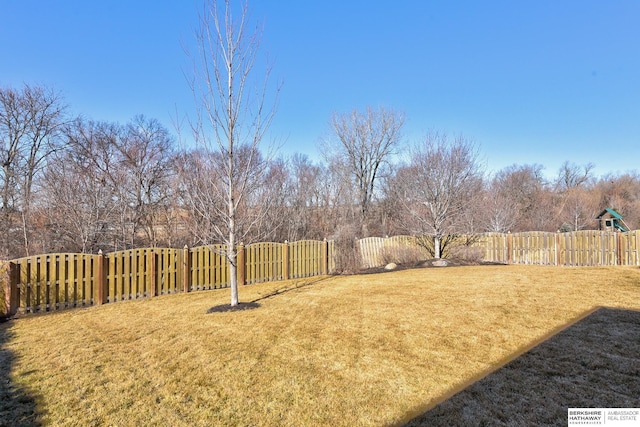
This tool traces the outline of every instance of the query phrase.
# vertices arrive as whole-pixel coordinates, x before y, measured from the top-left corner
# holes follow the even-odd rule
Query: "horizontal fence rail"
[[[169,294],[225,288],[230,286],[229,267],[225,254],[226,245],[209,245],[192,248],[142,248],[97,255],[66,253],[31,256],[10,261],[0,269],[0,283],[4,284],[4,297],[0,309],[0,315],[10,315],[20,312],[28,313],[52,311],[69,308],[104,304]],[[307,240],[288,243],[259,243],[237,247],[238,285],[310,277],[329,274],[335,270],[335,247],[333,242]]]

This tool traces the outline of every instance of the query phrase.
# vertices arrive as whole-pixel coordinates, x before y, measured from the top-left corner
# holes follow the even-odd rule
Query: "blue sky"
[[[278,110],[270,134],[282,142],[282,154],[301,152],[319,160],[318,142],[327,134],[330,114],[380,105],[406,113],[405,142],[414,143],[431,130],[463,135],[477,143],[488,170],[495,171],[512,164],[542,164],[548,176],[554,176],[565,159],[580,164],[595,163],[597,175],[640,169],[640,2],[635,0],[485,1],[408,0],[399,2],[354,0],[294,1],[250,1],[252,17],[264,23],[262,46],[274,63],[273,77],[283,81]],[[98,120],[125,122],[137,113],[156,118],[173,132],[172,117],[176,110],[187,115],[194,105],[184,74],[190,69],[183,48],[192,46],[199,2],[194,0],[170,1],[131,0],[71,1],[0,0],[0,86],[20,87],[23,82],[49,86],[62,93],[72,112]]]

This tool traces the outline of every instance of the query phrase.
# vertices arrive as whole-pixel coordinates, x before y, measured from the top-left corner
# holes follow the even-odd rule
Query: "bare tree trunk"
[[[235,232],[229,231],[229,240],[227,246],[227,256],[229,263],[230,282],[231,288],[231,299],[230,306],[236,306],[239,302],[238,290],[237,267],[237,252],[235,238]],[[230,227],[235,227],[235,222],[232,218],[230,222]]]
[[[194,78],[190,83],[197,107],[197,119],[191,125],[195,141],[201,146],[203,155],[187,166],[186,155],[182,175],[186,187],[185,198],[200,228],[195,230],[202,241],[211,244],[222,241],[226,246],[225,254],[230,268],[231,306],[238,305],[237,243],[260,223],[260,219],[266,207],[252,200],[268,168],[268,162],[263,159],[259,149],[259,145],[275,114],[275,108],[265,108],[269,67],[263,82],[253,82],[253,70],[260,42],[260,32],[247,33],[248,3],[244,2],[237,18],[232,12],[231,0],[224,0],[224,10],[218,10],[217,0],[208,0],[200,19],[200,25],[196,35],[198,46],[198,57],[194,59]]]

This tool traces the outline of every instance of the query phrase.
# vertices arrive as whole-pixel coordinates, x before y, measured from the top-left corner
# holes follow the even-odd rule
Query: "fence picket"
[[[29,258],[24,258],[21,260],[16,260],[20,268],[20,275],[21,287],[20,285],[21,291],[19,297],[20,302],[20,306],[28,309],[32,307],[32,291],[35,290],[35,286],[33,289],[29,279],[31,266],[29,262]],[[22,263],[19,261],[24,261]]]
[[[76,254],[74,266],[75,266],[74,274],[75,288],[75,296],[76,306],[85,306],[87,298],[86,297],[86,269],[85,264],[88,259],[82,254]]]
[[[49,270],[46,275],[46,295],[45,299],[46,311],[56,308],[56,304],[57,294],[56,289],[57,285],[58,263],[58,255],[54,254],[50,256],[48,264]]]
[[[132,259],[131,255],[132,255],[131,251],[124,251],[122,255],[124,274],[124,285],[123,289],[122,300],[126,300],[130,299],[131,292],[132,288]]]
[[[132,298],[140,298],[145,296],[145,290],[143,280],[142,282],[143,277],[146,273],[145,263],[146,255],[146,250],[143,249],[133,250],[133,261],[135,261],[135,275],[133,276],[135,285],[132,291]]]

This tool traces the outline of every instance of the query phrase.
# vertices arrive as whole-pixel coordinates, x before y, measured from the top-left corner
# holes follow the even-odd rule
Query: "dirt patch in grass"
[[[516,425],[561,425],[566,421],[568,408],[638,408],[640,404],[640,311],[600,308],[581,320],[541,343],[494,372],[477,381],[443,402],[407,423],[404,427],[433,426],[491,425],[497,426]]]
[[[212,313],[222,313],[238,311],[249,310],[254,309],[260,307],[260,304],[255,302],[246,302],[248,303],[239,302],[236,306],[232,306],[229,304],[222,304],[214,306],[208,309],[207,313],[211,314]]]

